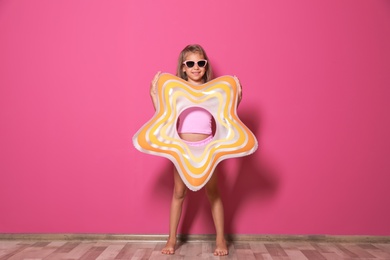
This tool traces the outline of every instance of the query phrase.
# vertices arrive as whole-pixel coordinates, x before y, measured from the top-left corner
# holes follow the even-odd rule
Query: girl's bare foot
[[[176,239],[174,238],[175,239],[168,238],[168,240],[165,246],[162,250],[161,253],[164,254],[171,255],[175,253],[175,251]]]
[[[228,250],[227,245],[225,239],[221,239],[223,240],[217,240],[216,243],[216,248],[214,252],[214,255],[217,256],[223,256],[228,255]]]

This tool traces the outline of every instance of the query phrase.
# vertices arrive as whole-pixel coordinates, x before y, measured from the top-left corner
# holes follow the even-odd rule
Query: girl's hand
[[[241,101],[242,97],[242,86],[237,76],[234,76],[235,81],[237,86],[238,100],[237,106]]]
[[[157,94],[157,85],[158,79],[161,73],[161,71],[158,71],[151,82],[150,87],[150,93],[153,94]]]
[[[157,94],[158,96],[157,89],[157,84],[159,77],[161,73],[161,71],[159,71],[154,77],[152,81],[151,80],[150,89],[150,93],[152,100],[154,108],[156,109],[157,105]]]

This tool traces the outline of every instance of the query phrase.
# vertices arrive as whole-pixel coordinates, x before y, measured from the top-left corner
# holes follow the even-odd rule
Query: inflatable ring
[[[149,154],[165,157],[172,161],[186,186],[193,191],[201,189],[211,177],[217,164],[225,159],[245,156],[253,153],[257,148],[258,144],[254,135],[239,119],[236,112],[238,97],[236,79],[231,76],[223,76],[210,81],[202,85],[193,85],[182,79],[167,73],[161,73],[157,83],[157,91],[158,95],[155,115],[133,136],[133,144],[139,151]],[[181,112],[192,107],[199,107],[205,109],[213,116],[215,123],[215,133],[210,142],[201,146],[191,146],[181,139],[177,131],[177,121]]]

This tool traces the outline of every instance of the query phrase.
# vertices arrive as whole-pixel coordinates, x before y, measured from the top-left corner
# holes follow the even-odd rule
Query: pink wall
[[[317,1],[154,1],[11,1],[0,1],[0,233],[106,233],[151,234],[167,233],[168,215],[172,186],[171,165],[166,159],[140,153],[132,146],[131,137],[154,113],[148,92],[149,83],[157,70],[174,73],[178,53],[188,43],[200,43],[206,48],[217,75],[230,74],[238,75],[244,87],[244,99],[239,108],[239,115],[258,137],[260,148],[254,155],[241,159],[233,159],[222,163],[220,177],[226,211],[226,232],[240,234],[277,234],[390,235],[390,163],[388,159],[390,144],[389,100],[390,96],[390,1],[345,0]],[[181,232],[196,234],[213,233],[213,226],[204,192],[190,193]]]

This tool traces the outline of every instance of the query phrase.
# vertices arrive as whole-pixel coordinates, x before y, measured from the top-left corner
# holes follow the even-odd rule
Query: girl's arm
[[[150,85],[150,94],[154,108],[156,111],[157,103],[157,94],[158,96],[157,89],[157,82],[159,77],[161,73],[159,70],[155,76],[152,81]]]
[[[242,86],[238,78],[239,77],[234,76],[234,78],[236,82],[238,94],[238,97],[237,108],[240,103],[242,99]]]

